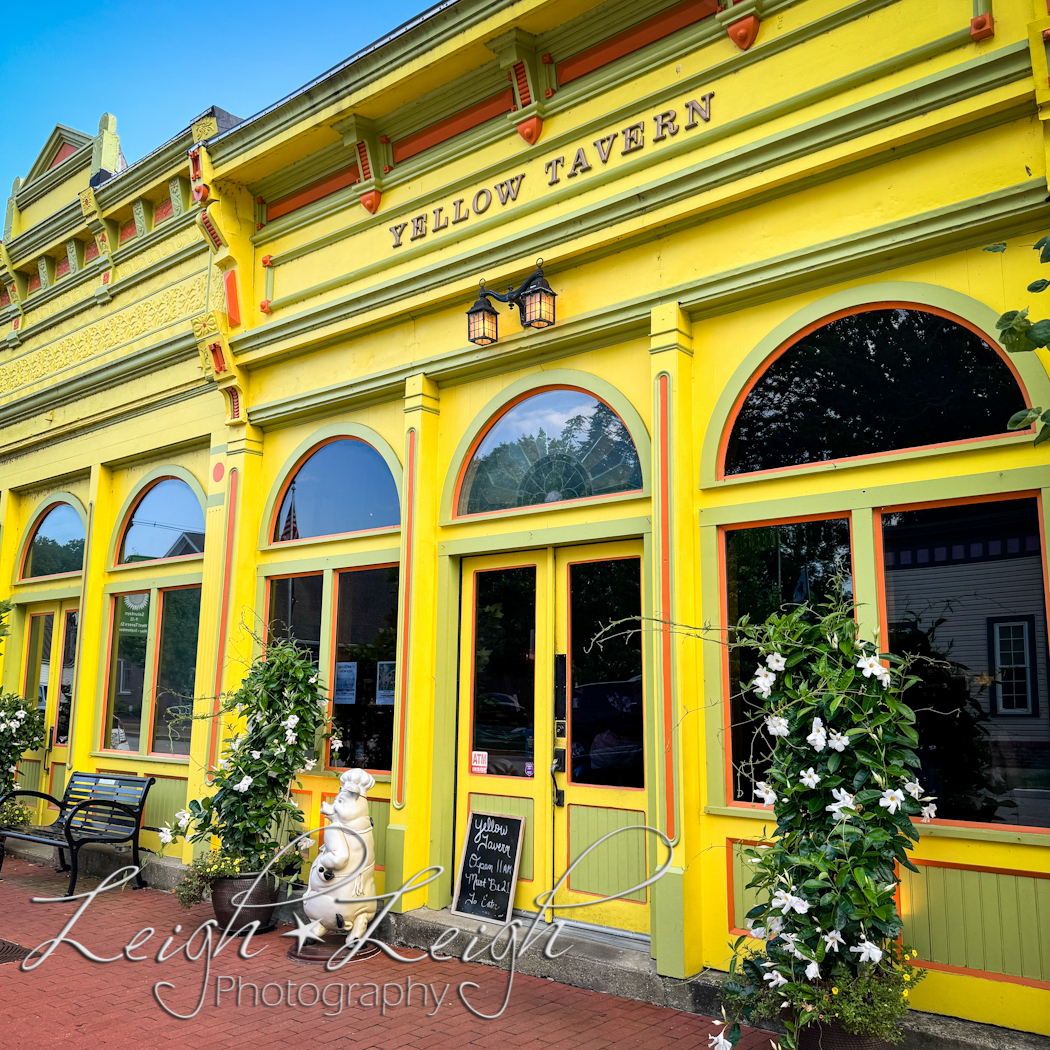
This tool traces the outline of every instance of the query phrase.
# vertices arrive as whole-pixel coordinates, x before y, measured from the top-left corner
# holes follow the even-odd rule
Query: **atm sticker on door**
[[[488,765],[488,751],[471,751],[471,774],[486,774]]]

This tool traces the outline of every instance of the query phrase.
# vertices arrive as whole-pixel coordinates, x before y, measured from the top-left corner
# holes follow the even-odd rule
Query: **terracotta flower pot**
[[[820,1022],[804,1027],[799,1035],[798,1050],[892,1050],[891,1044],[869,1036],[852,1034],[843,1029],[836,1021]]]
[[[220,928],[225,929],[237,913],[238,903],[243,904],[236,921],[239,928],[257,919],[260,932],[274,927],[274,914],[278,899],[278,884],[271,875],[264,876],[255,886],[257,875],[248,874],[237,877],[224,877],[213,880],[211,891],[213,909]],[[247,892],[248,896],[242,899],[240,895]]]

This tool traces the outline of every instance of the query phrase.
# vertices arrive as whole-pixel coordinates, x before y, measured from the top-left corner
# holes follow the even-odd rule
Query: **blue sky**
[[[7,22],[0,51],[0,92],[8,101],[0,162],[0,201],[7,199],[15,176],[25,176],[55,124],[62,123],[94,136],[102,112],[116,114],[122,149],[130,164],[188,125],[193,117],[213,104],[246,118],[307,82],[430,6],[435,0],[386,0],[379,4],[314,0],[304,4],[267,0],[226,0],[222,3],[99,1],[88,3],[45,2],[20,6],[18,18]]]

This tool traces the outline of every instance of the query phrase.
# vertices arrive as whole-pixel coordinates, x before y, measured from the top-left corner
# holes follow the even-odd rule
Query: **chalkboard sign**
[[[510,921],[515,894],[525,817],[477,812],[470,810],[455,886],[455,895],[451,911],[455,914],[481,918],[502,924]]]

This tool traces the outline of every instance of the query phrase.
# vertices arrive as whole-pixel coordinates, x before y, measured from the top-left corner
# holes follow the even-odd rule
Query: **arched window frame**
[[[305,462],[323,446],[340,440],[353,439],[369,446],[380,455],[390,470],[396,489],[399,505],[399,517],[403,516],[403,477],[402,466],[392,446],[379,433],[368,427],[356,424],[336,424],[317,431],[299,445],[281,468],[267,498],[261,522],[257,548],[275,550],[328,542],[353,537],[364,537],[400,532],[401,524],[356,531],[282,541],[272,539],[277,515],[289,486]]]
[[[151,471],[138,481],[125,501],[117,518],[118,524],[112,535],[107,560],[109,571],[120,571],[135,568],[141,569],[145,566],[159,566],[203,559],[204,552],[159,559],[152,559],[145,562],[122,563],[118,561],[123,541],[137,507],[149,492],[163,480],[172,479],[185,482],[194,494],[199,502],[205,524],[207,516],[207,496],[200,482],[187,469],[174,465],[167,465]]]
[[[614,386],[594,375],[567,369],[558,369],[533,374],[508,386],[489,402],[475,418],[459,442],[443,487],[441,502],[441,524],[545,512],[587,504],[617,502],[649,497],[651,490],[651,446],[649,433],[633,404]],[[570,500],[461,515],[456,512],[463,479],[478,445],[503,416],[518,404],[536,395],[552,390],[575,390],[599,400],[615,413],[628,432],[638,453],[642,478],[642,488],[626,492],[586,497]]]
[[[24,572],[31,544],[48,513],[58,505],[63,503],[72,507],[80,517],[85,533],[85,559],[87,554],[88,516],[83,504],[76,496],[64,491],[57,491],[49,494],[38,503],[29,517],[21,538],[12,581],[13,585],[38,584],[42,582],[80,577],[83,572],[83,565],[80,570],[44,576],[25,577]]]
[[[702,448],[699,481],[702,488],[755,482],[792,473],[828,470],[1025,442],[1032,438],[1032,428],[1014,432],[1003,431],[999,434],[831,460],[773,468],[765,471],[728,475],[724,472],[726,448],[740,409],[748,393],[774,362],[806,335],[839,317],[882,309],[911,309],[931,313],[961,324],[992,346],[1012,371],[1026,404],[1050,402],[1050,380],[1035,353],[1008,355],[991,335],[999,314],[984,303],[950,289],[910,281],[858,286],[816,301],[779,324],[750,351],[726,383],[714,409]]]

